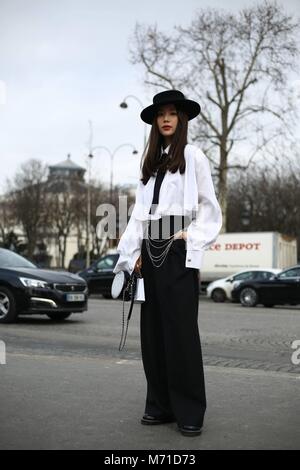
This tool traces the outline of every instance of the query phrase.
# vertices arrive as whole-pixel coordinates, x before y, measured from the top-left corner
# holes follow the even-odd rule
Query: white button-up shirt
[[[136,262],[141,253],[142,242],[145,235],[146,220],[157,219],[164,215],[183,215],[190,216],[192,220],[187,228],[186,255],[185,267],[201,269],[204,251],[214,243],[222,227],[222,215],[220,206],[216,197],[208,159],[201,149],[188,143],[184,150],[184,154],[186,166],[184,174],[180,174],[179,168],[174,174],[167,170],[161,185],[158,203],[154,214],[149,214],[152,201],[156,175],[150,177],[146,185],[140,180],[137,186],[134,208],[126,228],[121,237],[116,250],[120,255],[113,272],[116,273],[122,270],[132,273]],[[168,152],[170,145],[163,151]]]

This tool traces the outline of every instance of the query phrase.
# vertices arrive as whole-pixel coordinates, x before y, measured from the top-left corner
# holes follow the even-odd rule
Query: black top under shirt
[[[149,214],[154,214],[156,207],[153,207],[153,206],[158,204],[159,198],[159,194],[161,185],[165,175],[165,171],[158,169],[155,181],[153,196],[152,202],[151,205],[149,212]]]

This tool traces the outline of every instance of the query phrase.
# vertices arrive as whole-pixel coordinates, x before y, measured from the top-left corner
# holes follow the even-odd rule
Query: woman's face
[[[166,141],[170,141],[176,130],[178,123],[178,116],[177,111],[175,105],[171,104],[163,105],[158,109],[156,120],[157,118],[157,123],[159,131],[165,138]]]

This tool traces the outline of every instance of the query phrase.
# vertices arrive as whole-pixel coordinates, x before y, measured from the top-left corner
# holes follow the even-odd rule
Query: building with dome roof
[[[84,182],[84,177],[86,169],[78,165],[71,160],[71,156],[72,155],[68,154],[67,159],[57,164],[49,166],[49,171],[48,180],[50,181],[54,179],[56,180],[61,179],[76,179]]]
[[[86,169],[73,161],[69,153],[66,159],[55,164],[48,166],[48,170],[47,179],[42,183],[46,191],[49,195],[49,204],[56,200],[63,210],[59,209],[57,213],[57,227],[41,227],[41,230],[45,230],[41,243],[37,244],[34,254],[34,261],[41,259],[45,259],[45,267],[49,266],[54,268],[61,267],[61,250],[63,246],[64,254],[64,267],[68,268],[70,261],[80,252],[80,257],[85,256],[87,235],[85,222],[79,224],[71,227],[64,226],[64,211],[66,211],[66,218],[69,212],[68,208],[74,199],[77,204],[84,204],[84,206],[77,206],[83,214],[87,214],[86,197],[78,197],[86,194],[88,188],[86,178]],[[12,228],[22,246],[26,247],[28,241],[21,224]],[[135,189],[134,185],[123,185],[118,191],[134,198]],[[9,211],[8,202],[7,197],[0,198],[0,211]],[[106,235],[101,242],[101,251],[109,247],[110,243]],[[3,228],[2,239],[5,236]],[[47,202],[44,210],[47,210]]]

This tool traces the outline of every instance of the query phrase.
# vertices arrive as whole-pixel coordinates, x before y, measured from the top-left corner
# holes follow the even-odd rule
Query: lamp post
[[[118,150],[125,146],[129,146],[133,148],[132,154],[137,154],[138,152],[134,145],[129,143],[125,143],[120,145],[112,152],[108,147],[104,146],[97,146],[91,147],[89,152],[88,159],[88,182],[87,203],[88,207],[87,208],[87,253],[86,260],[87,268],[90,264],[90,237],[91,215],[91,193],[90,189],[91,183],[91,164],[94,157],[94,151],[103,149],[107,151],[110,157],[111,162],[110,171],[110,202],[112,205],[113,199],[113,163],[114,157]]]
[[[91,150],[98,150],[102,149],[107,151],[110,157],[111,162],[110,173],[110,203],[112,203],[113,183],[113,165],[114,157],[118,150],[122,148],[123,147],[128,146],[132,147],[133,151],[132,154],[137,154],[138,152],[134,145],[133,145],[129,143],[126,143],[119,145],[113,152],[108,148],[105,146],[96,146]]]
[[[88,169],[88,175],[87,196],[87,227],[86,248],[86,267],[89,267],[90,263],[90,238],[91,216],[91,167],[93,155],[91,151],[89,152],[87,165]]]
[[[140,99],[134,95],[127,95],[120,104],[120,107],[123,109],[127,109],[128,107],[128,105],[126,101],[127,99],[132,98],[138,102],[142,109],[144,109],[144,106]],[[148,124],[144,123],[144,135],[143,146],[144,150],[146,148],[147,134],[147,125]]]

